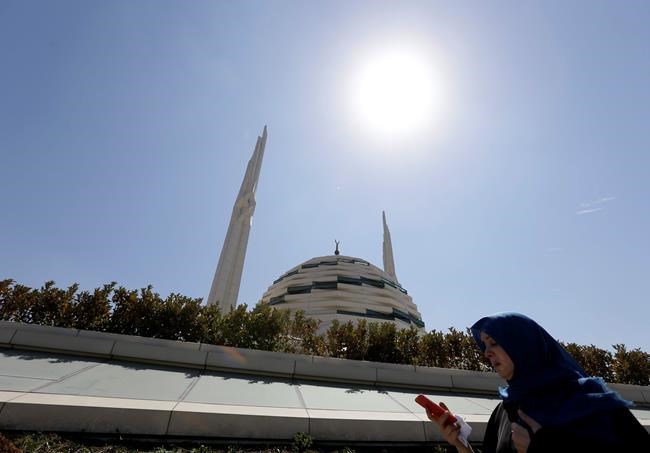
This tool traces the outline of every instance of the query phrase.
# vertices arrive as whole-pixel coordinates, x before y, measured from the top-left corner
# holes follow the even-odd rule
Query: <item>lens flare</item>
[[[442,103],[441,86],[433,59],[424,53],[400,48],[387,48],[369,55],[361,64],[351,82],[349,97],[353,114],[358,124],[373,136],[382,139],[400,139],[420,133],[434,126]]]

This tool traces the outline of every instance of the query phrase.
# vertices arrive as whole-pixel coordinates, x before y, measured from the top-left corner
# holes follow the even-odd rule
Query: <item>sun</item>
[[[410,49],[393,47],[382,49],[370,54],[361,61],[351,80],[348,97],[353,115],[353,121],[374,137],[383,140],[401,140],[407,138],[413,138],[433,127],[441,108],[442,102],[441,82],[432,58],[425,53]]]

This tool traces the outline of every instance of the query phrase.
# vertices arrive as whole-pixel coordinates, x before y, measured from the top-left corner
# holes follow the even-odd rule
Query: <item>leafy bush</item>
[[[359,321],[356,325],[351,322],[341,324],[338,320],[334,320],[330,326],[326,334],[328,355],[332,357],[356,360],[368,360],[368,341],[367,334],[368,330],[366,320]]]
[[[398,363],[397,352],[394,347],[396,342],[397,334],[396,326],[392,323],[371,323],[368,332],[368,360],[379,362],[392,363]]]
[[[308,449],[313,446],[313,439],[308,433],[298,432],[293,436],[292,451],[299,453],[304,452]]]
[[[469,333],[450,328],[447,333],[433,330],[423,335],[414,328],[399,330],[390,322],[333,322],[323,337],[316,335],[320,322],[306,317],[301,311],[292,315],[286,310],[279,310],[267,305],[258,305],[251,310],[243,303],[227,313],[221,313],[217,305],[203,306],[201,299],[172,294],[164,299],[149,286],[138,291],[119,287],[113,282],[91,292],[83,291],[75,284],[65,289],[56,288],[54,281],[48,281],[40,289],[33,289],[8,280],[0,280],[0,319],[27,323],[74,328],[264,350],[306,354],[360,360],[485,371],[491,368]],[[650,354],[639,349],[629,350],[622,344],[614,345],[615,354],[592,345],[586,346],[569,343],[564,346],[590,375],[601,376],[607,381],[643,385],[650,385]]]
[[[565,349],[577,360],[588,374],[594,376],[600,376],[610,383],[615,377],[613,365],[613,356],[609,351],[598,348],[593,345],[587,346],[583,346],[572,343],[563,345]]]
[[[624,344],[617,344],[613,346],[616,351],[613,364],[614,374],[617,378],[617,382],[640,385],[650,385],[650,354],[639,349],[628,351]]]

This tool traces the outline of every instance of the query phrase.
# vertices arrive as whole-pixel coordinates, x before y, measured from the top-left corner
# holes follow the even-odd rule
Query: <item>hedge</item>
[[[173,293],[164,299],[149,286],[138,290],[129,290],[119,286],[114,282],[90,291],[80,291],[78,283],[65,288],[57,288],[54,281],[48,281],[40,288],[31,288],[6,279],[0,281],[0,319],[18,322],[73,328],[237,347],[352,359],[482,371],[488,371],[490,367],[469,333],[450,328],[445,332],[434,330],[421,335],[415,328],[398,330],[393,323],[334,322],[324,335],[316,335],[320,322],[306,317],[302,311],[292,315],[286,310],[278,310],[267,305],[258,305],[250,310],[244,303],[227,313],[221,313],[216,305],[204,306],[202,300]],[[613,345],[613,352],[592,345],[586,346],[569,343],[564,345],[590,375],[603,377],[606,381],[642,385],[650,385],[650,354],[639,349],[630,350],[623,344]]]

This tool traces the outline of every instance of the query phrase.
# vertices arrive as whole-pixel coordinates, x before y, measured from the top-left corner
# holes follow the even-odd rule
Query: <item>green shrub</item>
[[[390,322],[333,322],[323,337],[316,334],[320,321],[308,318],[300,311],[292,315],[286,310],[279,310],[267,305],[259,305],[250,310],[244,303],[225,313],[221,313],[217,305],[205,306],[200,298],[192,298],[173,293],[164,299],[149,286],[138,291],[120,287],[114,282],[91,291],[80,291],[77,283],[65,289],[56,288],[53,281],[46,282],[41,288],[32,289],[8,279],[0,281],[0,319],[19,322],[100,331],[246,348],[392,363],[486,371],[491,369],[469,332],[463,332],[450,327],[446,333],[433,330],[423,335],[414,328],[399,330]],[[642,385],[650,385],[650,355],[639,349],[629,350],[622,344],[614,345],[615,354],[592,345],[586,346],[569,343],[564,346],[590,375],[601,376],[607,381]]]
[[[368,360],[377,362],[394,363],[399,363],[397,351],[394,346],[396,344],[397,332],[396,326],[392,323],[384,322],[382,323],[371,323],[368,330]]]
[[[361,320],[356,324],[350,321],[341,324],[338,320],[334,320],[330,326],[326,334],[327,348],[328,355],[332,357],[356,360],[362,360],[367,359],[368,351],[368,341],[367,336],[368,326],[365,320]]]
[[[309,434],[301,432],[297,432],[293,437],[292,450],[294,452],[304,452],[308,449],[313,445],[313,439]]]
[[[616,382],[640,385],[650,385],[650,354],[637,348],[629,352],[623,343],[614,345],[615,353],[613,365]]]
[[[613,357],[610,351],[598,348],[594,345],[586,346],[578,345],[574,343],[570,343],[562,346],[570,353],[589,375],[601,377],[609,382],[615,380],[615,375],[613,365]]]

